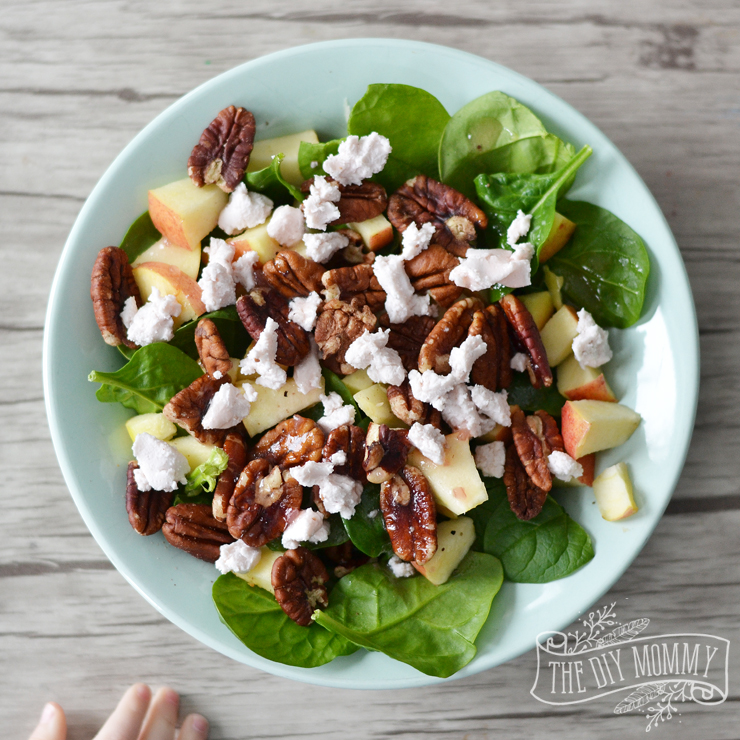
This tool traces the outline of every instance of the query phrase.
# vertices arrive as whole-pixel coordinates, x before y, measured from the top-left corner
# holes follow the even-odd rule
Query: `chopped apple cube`
[[[354,399],[362,411],[374,422],[378,424],[385,424],[392,428],[406,428],[407,425],[397,418],[391,410],[387,395],[387,390],[384,384],[373,383],[374,384],[354,394]]]
[[[177,428],[174,423],[164,417],[163,413],[147,413],[135,416],[127,420],[125,424],[127,430],[132,441],[135,441],[137,435],[145,433],[149,434],[160,440],[168,441],[174,437],[177,432]]]
[[[320,395],[324,393],[324,380],[322,376],[320,387],[304,394],[299,391],[293,378],[289,378],[284,386],[276,390],[270,389],[256,383],[250,383],[257,394],[257,399],[252,402],[250,412],[243,422],[251,438],[267,429],[271,428],[281,421],[319,402]]]
[[[476,536],[473,520],[467,517],[460,517],[453,520],[439,523],[437,527],[437,550],[430,560],[424,564],[412,563],[416,570],[429,580],[433,585],[441,585],[446,582],[471,548]]]
[[[538,329],[541,330],[554,313],[554,307],[551,295],[548,291],[544,291],[530,294],[522,295],[521,300],[532,316]]]
[[[547,238],[540,249],[539,258],[540,265],[544,263],[564,247],[571,237],[577,225],[556,211],[551,230]]]
[[[543,268],[545,284],[552,297],[554,308],[557,312],[562,308],[563,304],[561,289],[562,289],[564,282],[564,278],[553,273],[548,266],[544,266]]]
[[[583,369],[572,353],[557,368],[557,387],[561,395],[570,400],[582,400],[586,399],[613,402],[617,401],[602,372],[595,368],[587,367]]]
[[[577,335],[577,327],[578,321],[577,312],[571,306],[563,305],[544,326],[540,333],[550,367],[556,367],[572,353],[572,341]]]
[[[204,444],[192,436],[188,435],[171,439],[169,444],[176,449],[187,458],[191,471],[207,461],[216,446]]]
[[[353,373],[343,378],[342,379],[345,385],[353,395],[372,386],[375,383],[369,377],[366,370],[358,370]]]
[[[133,267],[133,275],[141,294],[143,301],[147,301],[154,287],[157,287],[161,295],[174,295],[182,309],[180,315],[172,320],[175,328],[203,314],[206,310],[202,300],[202,292],[199,284],[175,266],[157,262],[146,262]]]
[[[392,242],[394,237],[393,229],[390,223],[382,213],[380,215],[362,222],[354,222],[347,224],[350,228],[359,233],[363,240],[364,245],[370,250],[374,252],[378,251]]]
[[[505,427],[497,423],[494,429],[478,438],[480,440],[487,443],[497,441],[501,441],[507,443],[511,440],[511,427]]]
[[[199,243],[193,250],[169,243],[164,237],[136,258],[132,265],[134,267],[147,262],[155,262],[168,264],[178,268],[191,279],[196,280],[198,275],[201,259],[201,248]]]
[[[267,226],[270,220],[269,217],[266,222],[255,227],[248,229],[241,234],[227,240],[235,249],[234,261],[250,250],[257,253],[261,264],[263,265],[273,259],[282,248],[279,243],[270,237],[267,232]]]
[[[271,578],[272,568],[276,560],[285,553],[270,550],[266,545],[261,548],[261,556],[259,561],[256,566],[246,573],[235,573],[235,575],[242,579],[252,586],[257,586],[274,594],[274,590]]]
[[[602,517],[608,521],[617,521],[628,517],[639,511],[634,499],[632,484],[627,467],[623,461],[604,470],[593,482],[593,491]]]
[[[597,451],[608,449],[621,445],[634,433],[641,421],[640,415],[622,404],[595,400],[566,401],[562,411],[562,436],[567,453],[576,459]]]
[[[283,153],[284,157],[280,167],[281,173],[286,180],[296,186],[300,186],[304,181],[298,165],[298,155],[300,142],[319,143],[318,137],[315,131],[309,130],[299,133],[273,138],[256,141],[252,150],[247,171],[253,172],[270,166],[273,156]]]

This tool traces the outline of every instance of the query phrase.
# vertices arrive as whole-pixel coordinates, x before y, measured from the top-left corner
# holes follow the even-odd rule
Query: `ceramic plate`
[[[90,271],[99,248],[120,242],[130,223],[147,208],[147,190],[184,176],[187,157],[202,131],[219,110],[232,103],[246,107],[256,115],[259,139],[314,128],[324,140],[345,134],[347,111],[371,83],[403,83],[429,90],[452,113],[484,92],[500,89],[533,109],[550,131],[576,146],[592,145],[594,153],[578,174],[577,185],[569,195],[608,208],[643,236],[653,264],[643,319],[627,331],[609,331],[615,357],[608,370],[610,383],[621,401],[641,414],[644,422],[625,446],[599,456],[597,471],[622,459],[629,462],[641,511],[623,522],[610,524],[601,519],[589,488],[557,493],[558,500],[592,535],[596,554],[594,560],[570,577],[544,585],[504,584],[479,639],[477,657],[454,677],[468,676],[503,663],[533,648],[538,632],[563,628],[599,600],[632,562],[659,521],[679,477],[691,435],[698,389],[698,347],[695,311],[685,269],[667,223],[647,187],[614,145],[580,113],[534,82],[489,61],[454,49],[407,41],[354,38],[299,47],[254,60],[217,77],[182,98],[154,120],[118,156],[87,199],[65,245],[50,296],[44,339],[44,378],[47,410],[53,441],[67,485],[89,529],[113,564],[154,607],[192,636],[229,657],[280,676],[323,685],[360,688],[416,687],[438,681],[383,655],[361,651],[316,669],[302,669],[274,663],[249,652],[220,622],[210,596],[215,569],[166,544],[161,534],[143,539],[129,525],[124,506],[125,473],[131,447],[122,423],[132,413],[115,404],[99,404],[87,375],[92,370],[114,370],[123,363],[119,353],[103,343],[95,323],[89,295]]]

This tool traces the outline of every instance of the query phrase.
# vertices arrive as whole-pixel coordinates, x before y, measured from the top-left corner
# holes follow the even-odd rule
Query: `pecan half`
[[[386,313],[378,319],[381,327],[390,329],[387,347],[396,350],[401,358],[405,369],[409,371],[418,367],[419,354],[424,341],[436,324],[436,320],[429,316],[412,316],[405,322],[401,324],[391,324]]]
[[[459,259],[438,244],[430,244],[430,246],[415,257],[405,263],[405,268],[413,288],[418,293],[429,292],[436,302],[445,309],[451,306],[462,294],[463,290],[452,282],[449,277],[451,270],[459,265]]]
[[[241,539],[249,546],[260,547],[281,534],[287,528],[289,511],[299,509],[302,501],[302,488],[292,477],[284,481],[280,467],[271,467],[265,459],[255,459],[246,466],[238,478],[235,489],[227,510],[227,523],[229,531],[233,537]]]
[[[174,496],[174,492],[165,492],[152,489],[148,491],[141,491],[137,486],[133,472],[139,467],[137,462],[131,461],[127,467],[126,499],[125,503],[129,521],[134,530],[138,533],[145,536],[152,535],[160,530],[164,522],[167,509],[171,506]]]
[[[516,337],[530,357],[531,365],[530,379],[534,388],[539,388],[543,385],[547,387],[552,386],[553,376],[539,332],[532,316],[524,304],[514,295],[510,294],[505,296],[500,300],[500,304],[505,314],[506,318]]]
[[[130,297],[134,297],[138,308],[142,306],[142,299],[126,254],[121,248],[111,246],[101,249],[94,263],[91,279],[91,297],[93,304],[95,319],[104,341],[113,347],[122,344],[132,349],[138,346],[127,339],[127,332],[120,315],[126,300]]]
[[[324,443],[324,434],[314,421],[296,414],[291,418],[285,420],[263,435],[250,454],[251,459],[261,458],[265,460],[272,466],[279,466],[283,468],[300,465],[308,461],[319,462],[322,458],[322,450]]]
[[[399,473],[381,485],[380,506],[394,552],[403,561],[414,561],[420,564],[427,562],[434,554],[437,548],[436,506],[427,480],[420,470],[411,466],[405,466]]]
[[[211,376],[220,373],[220,377],[226,376],[233,366],[227,349],[214,322],[210,319],[204,318],[199,321],[196,327],[194,337],[199,356],[206,373]]]
[[[225,437],[223,448],[229,459],[227,467],[220,475],[214,491],[212,506],[213,517],[219,521],[225,521],[228,504],[233,494],[237,480],[247,463],[247,449],[241,433],[231,432]]]
[[[356,265],[329,270],[323,274],[322,279],[327,300],[339,299],[347,302],[358,296],[362,297],[372,311],[379,311],[386,301],[386,294],[374,274],[372,264],[368,263]]]
[[[272,318],[278,325],[277,334],[277,350],[275,359],[278,364],[289,366],[297,365],[310,351],[309,335],[301,326],[289,320],[289,303],[278,291],[261,288],[255,288],[246,295],[240,297],[236,304],[237,312],[245,328],[252,338],[257,341],[265,327],[268,318]]]
[[[213,518],[210,506],[203,504],[179,504],[168,509],[166,513],[166,519],[162,529],[165,539],[172,545],[187,552],[191,555],[202,560],[213,563],[219,558],[221,545],[230,543],[235,540],[229,533],[224,523],[219,522]]]
[[[482,302],[476,298],[463,298],[448,309],[429,334],[425,340],[420,351],[418,367],[419,371],[433,370],[440,374],[446,374],[450,372],[449,358],[451,350],[460,344],[466,337],[476,311],[482,308]]]
[[[228,430],[218,429],[204,429],[201,422],[214,395],[223,384],[231,382],[228,377],[217,379],[205,374],[198,378],[189,386],[173,396],[163,409],[163,413],[166,418],[184,428],[201,442],[207,444],[222,446]]]
[[[352,425],[343,425],[329,432],[323,447],[321,460],[326,461],[331,461],[332,456],[338,452],[343,452],[347,461],[341,465],[335,465],[334,472],[338,474],[348,476],[364,484],[367,479],[363,465],[365,450],[365,432],[359,427]]]
[[[515,445],[507,447],[503,480],[505,485],[510,508],[520,520],[528,520],[538,515],[543,507],[547,497],[547,492],[539,488],[531,479],[522,465]]]
[[[188,161],[188,175],[198,187],[215,183],[226,192],[232,192],[241,181],[247,168],[252,150],[255,133],[255,120],[253,114],[243,108],[232,105],[222,110],[203,132],[198,143],[193,149]]]
[[[337,186],[341,195],[340,199],[336,204],[341,215],[328,225],[335,225],[359,222],[374,218],[384,212],[387,206],[387,196],[384,187],[378,183],[367,181],[357,185],[342,185],[328,178],[328,181]],[[314,178],[310,178],[301,185],[301,191],[306,194],[310,192],[310,188],[313,183]]]
[[[360,296],[352,299],[351,304],[341,300],[331,300],[324,303],[318,316],[315,331],[315,339],[319,349],[320,357],[328,368],[334,372],[343,375],[351,374],[356,369],[345,361],[345,354],[350,345],[366,330],[374,332],[377,322],[376,317]]]
[[[413,222],[419,226],[429,222],[435,227],[436,235],[433,240],[457,256],[464,256],[470,242],[476,238],[475,226],[485,228],[489,222],[484,212],[465,196],[452,188],[424,175],[418,175],[401,186],[389,199],[387,215],[389,220],[401,233]]]
[[[414,397],[408,379],[400,386],[387,386],[387,396],[392,412],[396,417],[409,426],[415,423],[430,424],[441,430],[441,413],[430,405],[419,401]]]
[[[320,264],[304,257],[293,250],[283,250],[276,255],[274,259],[266,263],[263,268],[263,274],[268,283],[284,297],[289,300],[297,296],[306,297],[312,292],[320,293],[324,288],[321,278],[324,272],[324,267]]]
[[[328,591],[326,587],[329,577],[325,567],[319,558],[313,552],[302,547],[293,550],[289,550],[283,555],[276,559],[272,567],[271,580],[276,600],[282,609],[293,621],[302,626],[309,626],[312,622],[311,616],[318,607],[326,608],[328,604]]]
[[[363,467],[367,475],[367,480],[371,483],[381,483],[388,480],[404,467],[412,446],[408,439],[408,431],[401,429],[391,429],[386,425],[372,422],[368,427]]]
[[[533,484],[547,493],[552,488],[552,479],[548,464],[547,455],[540,438],[527,422],[524,412],[517,408],[513,408],[511,415],[511,428],[514,445],[520,460]]]
[[[565,452],[564,442],[556,421],[550,414],[543,410],[537,410],[534,415],[527,417],[527,424],[540,441],[542,445],[544,454],[548,457],[553,451]]]

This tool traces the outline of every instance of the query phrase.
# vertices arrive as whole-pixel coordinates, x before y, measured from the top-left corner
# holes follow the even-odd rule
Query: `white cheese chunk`
[[[518,372],[523,372],[527,371],[529,360],[528,356],[523,353],[517,353],[513,355],[510,361],[510,367],[514,370]]]
[[[240,423],[249,414],[251,406],[250,402],[243,391],[230,383],[226,383],[220,387],[211,400],[201,422],[204,429],[228,429]],[[251,392],[255,393],[251,385],[247,385]]]
[[[518,253],[503,249],[469,249],[465,258],[460,259],[460,264],[450,272],[450,280],[457,285],[472,291],[477,291],[487,289],[497,285],[513,288],[525,287],[531,283],[531,269],[530,262],[524,257],[531,252],[525,248]]]
[[[373,269],[375,276],[386,294],[385,308],[391,323],[403,323],[412,316],[418,316],[430,315],[432,311],[429,295],[416,295],[404,267],[404,259],[402,255],[377,256],[373,263]]]
[[[338,250],[346,248],[349,244],[349,238],[343,234],[336,232],[330,232],[326,233],[311,233],[307,234],[302,238],[306,247],[306,253],[309,258],[316,262],[323,263],[327,262]]]
[[[305,225],[303,213],[300,208],[295,208],[287,205],[283,205],[275,209],[271,219],[267,226],[267,234],[281,245],[289,247],[295,245],[303,238],[305,231]]]
[[[169,492],[176,490],[179,484],[186,484],[186,476],[191,469],[186,457],[166,442],[162,441],[147,433],[137,434],[132,449],[139,466],[134,472],[134,477],[138,488],[142,491],[156,490]]]
[[[485,476],[497,478],[503,478],[506,454],[504,442],[500,441],[495,441],[488,444],[477,446],[474,457],[476,466]]]
[[[356,369],[367,369],[368,377],[375,382],[400,385],[406,377],[406,372],[400,356],[397,351],[386,346],[389,338],[390,329],[384,330],[380,329],[371,334],[367,329],[348,348],[345,353],[345,361]]]
[[[310,337],[311,349],[301,362],[294,367],[293,375],[298,391],[303,394],[308,394],[310,391],[321,387],[322,370],[318,355],[318,349],[312,335]]]
[[[347,461],[347,453],[343,450],[338,450],[330,456],[329,460],[335,467],[344,465]]]
[[[434,226],[430,223],[425,223],[419,228],[416,223],[411,223],[402,234],[402,251],[401,255],[404,260],[410,260],[417,256],[422,252],[427,249],[436,232]]]
[[[323,165],[323,169],[335,180],[343,185],[360,185],[362,181],[381,171],[385,167],[388,157],[392,150],[389,140],[375,131],[366,136],[359,137],[355,135],[350,135],[339,145],[337,154],[328,156]]]
[[[391,556],[388,562],[388,566],[392,573],[397,578],[405,578],[413,576],[415,572],[414,567],[409,563],[402,560],[395,554]]]
[[[340,395],[335,392],[331,392],[328,396],[321,394],[320,400],[324,407],[324,415],[316,422],[325,434],[335,429],[346,424],[350,424],[354,421],[355,415],[355,408],[351,405],[345,405]]]
[[[173,318],[179,316],[181,312],[181,305],[173,295],[161,296],[158,288],[153,287],[147,303],[136,311],[132,310],[130,302],[127,309],[125,305],[121,316],[127,328],[127,339],[142,347],[155,342],[168,342],[174,337]],[[135,300],[132,306],[135,310]],[[130,322],[127,326],[125,320]]]
[[[201,298],[207,312],[211,312],[236,303],[236,286],[231,266],[225,266],[219,262],[211,261],[203,269],[198,284],[201,289]]]
[[[245,183],[241,182],[230,195],[228,203],[221,212],[218,219],[218,227],[228,234],[232,235],[257,226],[265,221],[273,208],[273,202],[267,197],[258,193],[248,192]]]
[[[445,438],[441,431],[431,424],[421,424],[417,422],[412,425],[408,433],[408,440],[426,457],[438,465],[445,465]]]
[[[424,403],[428,403],[441,412],[444,408],[448,396],[458,382],[452,375],[440,375],[430,369],[422,373],[416,370],[411,370],[408,376],[413,396],[418,400]]]
[[[516,216],[509,226],[507,232],[507,242],[510,246],[514,246],[522,236],[526,236],[530,228],[532,216],[531,214],[525,214],[519,209]]]
[[[289,473],[301,486],[308,487],[318,485],[327,479],[327,477],[333,473],[334,465],[330,462],[320,462],[308,461],[302,465],[289,468]]]
[[[282,546],[287,550],[296,549],[302,542],[319,543],[328,539],[329,533],[329,525],[321,513],[312,509],[305,509],[290,517],[289,523],[282,536]]]
[[[223,575],[230,572],[239,573],[245,573],[251,571],[259,562],[261,558],[261,549],[249,546],[241,540],[237,540],[232,543],[221,545],[219,558],[215,561],[215,566]]]
[[[319,483],[319,494],[324,507],[328,513],[339,513],[343,519],[350,519],[354,514],[355,510],[361,499],[364,485],[350,477],[332,473],[323,481]]]
[[[254,273],[255,269],[259,263],[259,257],[258,253],[250,250],[242,254],[232,265],[234,279],[248,291],[255,287],[255,278]]]
[[[472,400],[469,388],[461,383],[453,388],[453,390],[449,393],[442,410],[442,416],[455,431],[467,432],[470,437],[478,437],[492,430],[495,426],[496,422],[480,414]]]
[[[277,336],[278,324],[269,316],[264,329],[255,345],[240,363],[241,374],[248,376],[256,373],[260,376],[257,380],[258,384],[274,390],[281,388],[287,381],[287,372],[275,362],[275,358],[277,350]]]
[[[553,451],[548,457],[548,468],[553,475],[564,482],[568,482],[575,478],[580,478],[584,473],[582,465],[565,452],[557,451]]]
[[[307,297],[296,297],[291,300],[289,306],[289,320],[295,322],[305,330],[310,332],[314,328],[316,321],[317,311],[322,302],[322,298],[313,290]]]
[[[613,355],[608,342],[608,332],[597,325],[589,312],[582,308],[578,313],[577,336],[573,339],[572,348],[576,359],[582,367],[599,367],[611,360]]]
[[[450,355],[449,361],[451,369],[451,375],[459,383],[466,383],[468,379],[474,363],[479,358],[487,352],[487,346],[481,335],[469,335],[459,346],[452,349]]]
[[[303,212],[307,226],[313,229],[325,230],[327,225],[340,217],[340,212],[335,203],[340,200],[341,194],[336,184],[328,182],[324,176],[316,176],[310,186],[309,197],[304,200],[302,206]]]
[[[483,386],[479,385],[474,385],[471,390],[471,397],[474,404],[481,412],[494,421],[502,426],[507,427],[511,426],[511,410],[507,400],[507,391],[494,392]]]
[[[135,297],[130,295],[125,301],[120,315],[124,326],[127,330],[129,328],[138,310]]]

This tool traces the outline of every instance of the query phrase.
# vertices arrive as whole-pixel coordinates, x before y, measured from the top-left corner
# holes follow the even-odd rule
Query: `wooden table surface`
[[[329,689],[293,683],[238,664],[201,645],[163,618],[113,569],[85,527],[62,480],[48,433],[41,382],[41,347],[47,295],[64,241],[88,193],[121,149],[144,125],[189,89],[242,62],[290,46],[334,38],[376,36],[422,40],[460,48],[501,63],[539,82],[581,111],[615,142],[653,191],[677,239],[690,276],[701,329],[702,375],[698,417],[688,460],[669,509],[642,553],[601,603],[616,602],[621,618],[651,617],[651,633],[702,632],[730,638],[730,695],[725,704],[710,709],[693,703],[680,706],[681,716],[656,730],[663,738],[740,738],[737,688],[740,590],[740,387],[738,383],[740,298],[740,6],[735,0],[573,0],[569,3],[460,1],[456,4],[418,0],[362,2],[355,0],[200,2],[4,0],[0,4],[0,288],[0,459],[2,472],[0,534],[0,733],[5,738],[27,738],[45,699],[57,699],[69,712],[72,739],[91,738],[125,687],[135,680],[171,685],[182,693],[185,710],[202,712],[212,720],[212,738],[467,738],[625,738],[644,734],[644,716],[616,716],[609,698],[580,706],[548,707],[529,696],[537,662],[533,651],[499,668],[433,688],[371,692]]]

